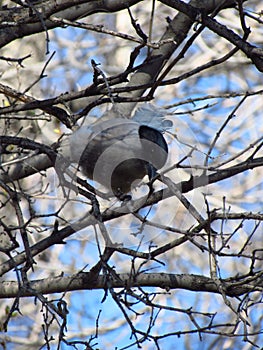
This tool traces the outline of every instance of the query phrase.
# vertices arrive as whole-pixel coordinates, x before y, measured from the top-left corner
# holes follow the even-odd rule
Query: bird
[[[118,117],[106,119],[100,119],[92,125],[82,126],[72,134],[70,142],[71,156],[72,160],[78,163],[83,174],[88,178],[101,184],[109,190],[109,194],[114,196],[123,201],[132,198],[128,194],[136,183],[147,175],[150,181],[155,178],[158,170],[164,166],[168,157],[168,146],[163,134],[167,129],[171,128],[172,122],[164,118],[165,111],[149,104],[145,104],[137,110],[131,119],[121,118]]]

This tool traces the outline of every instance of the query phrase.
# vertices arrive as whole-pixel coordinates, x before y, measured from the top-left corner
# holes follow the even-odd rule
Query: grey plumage
[[[130,191],[134,181],[142,179],[147,174],[151,180],[156,174],[156,171],[162,167],[166,162],[168,154],[168,146],[162,134],[162,132],[172,125],[167,126],[168,121],[164,119],[163,113],[154,113],[153,109],[141,107],[135,114],[134,118],[130,119],[118,118],[99,121],[90,126],[84,126],[72,134],[70,141],[71,156],[73,161],[77,162],[80,166],[84,174],[89,178],[103,185],[111,191],[111,193],[120,198]]]

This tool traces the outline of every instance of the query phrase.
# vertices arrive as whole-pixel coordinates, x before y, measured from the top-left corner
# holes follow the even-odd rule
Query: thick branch
[[[88,16],[95,13],[102,12],[113,12],[122,10],[141,1],[142,0],[133,0],[119,1],[113,0],[95,1],[77,0],[79,1],[65,0],[51,0],[47,1],[42,1],[38,4],[34,4],[33,9],[28,7],[8,8],[0,10],[0,47],[2,47],[16,39],[27,36],[57,27],[57,24],[47,19],[53,15],[73,21],[78,18]],[[43,21],[40,20],[40,16],[42,16]]]
[[[143,66],[139,69],[136,72],[131,78],[127,85],[128,87],[135,86],[142,86],[141,90],[138,90],[123,94],[131,98],[135,97],[142,96],[146,89],[143,85],[153,83],[167,61],[184,40],[186,37],[191,27],[196,20],[196,17],[191,17],[187,15],[187,11],[183,11],[178,7],[179,12],[169,23],[166,30],[160,40],[162,42],[167,42],[166,44],[162,45],[158,48],[151,51],[145,61]],[[199,8],[203,10],[207,13],[212,13],[215,9],[219,9],[223,2],[220,0],[211,0],[207,1],[199,0],[191,0],[190,3],[193,7]],[[118,109],[122,116],[123,115],[129,118],[136,103],[129,103],[131,104],[119,105]],[[223,1],[225,7],[233,6],[234,2],[231,0]],[[171,5],[167,0],[167,5],[175,8],[177,7]],[[183,5],[188,5],[180,1],[176,1]]]
[[[0,298],[10,298],[15,297],[19,294],[20,297],[34,296],[39,293],[46,294],[80,290],[100,289],[115,288],[148,287],[159,287],[167,290],[174,289],[183,289],[191,291],[215,293],[221,293],[217,283],[211,278],[200,275],[188,274],[146,273],[132,278],[129,273],[125,273],[110,277],[110,279],[105,276],[98,276],[95,280],[93,274],[88,272],[82,272],[72,276],[49,277],[45,279],[30,281],[30,288],[23,290],[19,289],[19,284],[14,281],[9,281],[1,282],[0,294]],[[239,296],[252,291],[263,291],[263,284],[260,276],[245,278],[241,283],[240,278],[238,281],[220,280],[220,285],[223,286],[226,295],[232,297]]]

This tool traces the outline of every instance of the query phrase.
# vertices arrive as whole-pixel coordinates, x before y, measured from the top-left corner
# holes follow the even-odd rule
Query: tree
[[[2,49],[1,63],[1,171],[0,175],[1,199],[1,267],[1,345],[3,349],[70,348],[83,349],[114,348],[173,349],[175,344],[183,349],[248,348],[262,347],[262,267],[263,253],[262,236],[262,124],[261,120],[263,67],[261,2],[257,0],[219,0],[207,1],[193,0],[187,3],[178,0],[142,1],[26,1],[2,1],[0,45]],[[77,166],[61,155],[61,140],[67,140],[67,134],[85,120],[86,124],[109,113],[130,118],[136,106],[146,102],[165,110],[175,126],[165,136],[169,146],[169,160],[153,183],[154,192],[145,194],[146,184],[133,192],[132,199],[122,203],[113,197],[108,198],[103,190],[84,178]]]

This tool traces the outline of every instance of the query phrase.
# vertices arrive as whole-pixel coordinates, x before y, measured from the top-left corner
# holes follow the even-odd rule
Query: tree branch
[[[112,275],[110,277],[102,275],[98,276],[94,280],[94,274],[90,272],[81,272],[75,275],[67,276],[51,277],[39,280],[30,281],[30,288],[23,291],[19,290],[19,284],[15,281],[7,281],[1,282],[0,294],[0,298],[12,298],[17,296],[19,291],[19,297],[34,296],[38,293],[46,294],[80,290],[102,289],[113,288],[151,287],[159,287],[166,290],[177,289],[183,289],[191,291],[217,293],[221,293],[215,281],[211,278],[200,275],[188,274],[149,273],[140,274],[132,277],[130,273],[117,274],[116,276]],[[249,292],[263,290],[262,273],[251,277],[239,278],[238,281],[227,279],[221,279],[220,282],[224,288],[226,296],[234,297],[242,295]]]
[[[98,0],[94,1],[78,0],[79,1],[65,0],[51,0],[47,1],[42,1],[31,8],[23,6],[12,8],[5,8],[0,11],[0,48],[16,39],[48,30],[57,27],[57,24],[47,18],[53,15],[69,20],[73,21],[79,18],[91,15],[100,12],[113,12],[122,10],[135,4],[143,0],[129,0],[125,1],[107,0],[102,2]],[[44,26],[40,20],[39,15],[43,15]],[[32,12],[32,8],[36,10]]]
[[[251,60],[260,72],[263,72],[263,50],[257,51],[260,49],[255,46],[250,44],[241,37],[228,28],[207,15],[207,8],[203,8],[199,9],[189,4],[185,4],[185,3],[179,0],[159,0],[163,3],[180,11],[190,18],[193,22],[198,21],[217,34],[230,42],[246,54],[247,57],[251,59]]]
[[[182,193],[186,193],[196,188],[220,181],[243,172],[246,170],[253,169],[257,167],[263,166],[263,157],[258,157],[260,158],[249,159],[239,164],[222,170],[218,170],[212,174],[192,177],[188,181],[184,181],[178,184],[178,186]],[[59,244],[63,243],[63,240],[77,231],[89,226],[96,224],[97,220],[94,216],[90,215],[86,219],[74,224],[74,228],[70,225],[60,230],[58,230],[53,234],[37,243],[31,247],[31,256],[33,257],[43,251],[55,244]],[[141,204],[141,199],[127,204],[128,205],[122,207],[122,211],[118,210],[106,210],[106,212],[102,213],[101,219],[102,223],[124,215],[131,212],[139,209],[156,203],[166,198],[173,196],[173,192],[166,188],[166,189],[153,193],[150,197]],[[0,267],[0,276],[26,261],[26,255],[24,251],[11,259],[3,263]],[[12,139],[12,137],[8,137],[0,136],[0,144],[5,144],[7,139]],[[42,151],[50,152],[50,148],[43,147]],[[51,152],[50,157],[54,157],[55,153]],[[31,147],[35,147],[35,143],[33,146],[30,144]],[[17,140],[21,138],[13,138]]]

